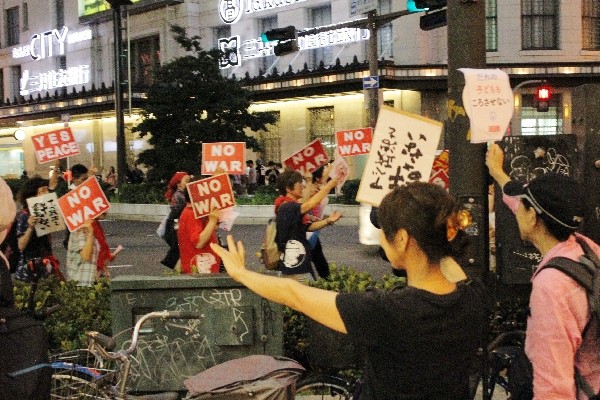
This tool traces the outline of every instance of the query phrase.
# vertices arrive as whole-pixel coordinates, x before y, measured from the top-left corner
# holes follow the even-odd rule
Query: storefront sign
[[[299,151],[283,161],[283,164],[291,168],[296,171],[299,171],[303,176],[307,173],[311,173],[328,162],[328,157],[320,139],[316,139],[303,148]]]
[[[342,156],[351,156],[364,154],[368,154],[370,151],[373,133],[373,129],[369,127],[370,128],[363,128],[351,130],[340,131],[336,132],[336,136],[338,149],[338,153]]]
[[[244,174],[245,156],[245,142],[217,142],[213,143],[202,143],[202,156],[201,175],[212,175],[216,173],[224,173],[238,175]]]
[[[32,136],[32,141],[34,146],[37,162],[41,164],[75,155],[80,154],[78,146],[70,128],[65,128],[58,130],[44,133]]]
[[[187,189],[190,197],[194,215],[196,219],[209,214],[215,210],[219,210],[235,206],[234,198],[230,180],[228,174],[220,174],[208,178],[192,182],[187,185]]]
[[[20,95],[25,96],[38,92],[51,91],[59,88],[86,84],[90,82],[90,70],[89,65],[80,65],[65,69],[51,70],[35,74],[32,73],[28,70],[23,70],[23,74],[20,80]]]
[[[92,176],[74,189],[58,199],[60,209],[68,228],[71,233],[81,227],[86,220],[93,219],[108,211],[110,205],[100,186],[96,177]]]
[[[227,24],[237,23],[244,13],[249,14],[265,11],[287,6],[306,1],[307,0],[246,0],[244,5],[244,0],[219,0],[218,12],[222,21]]]

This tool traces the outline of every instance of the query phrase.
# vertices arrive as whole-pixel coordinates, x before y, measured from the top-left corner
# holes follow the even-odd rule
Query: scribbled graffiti
[[[533,156],[534,162],[526,155],[519,155],[514,157],[510,163],[509,177],[513,180],[527,182],[538,176],[548,173],[555,173],[570,176],[572,173],[572,167],[567,157],[561,154],[554,148],[544,149],[540,147],[535,149]]]

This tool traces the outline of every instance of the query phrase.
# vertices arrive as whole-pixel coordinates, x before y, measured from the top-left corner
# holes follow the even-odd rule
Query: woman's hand
[[[38,217],[34,215],[30,215],[28,218],[27,222],[29,226],[33,228],[36,224],[38,220]]]
[[[215,243],[210,244],[211,248],[222,259],[227,272],[233,280],[240,281],[240,275],[246,270],[245,265],[245,251],[242,241],[235,242],[232,235],[228,235],[227,238],[228,250]]]

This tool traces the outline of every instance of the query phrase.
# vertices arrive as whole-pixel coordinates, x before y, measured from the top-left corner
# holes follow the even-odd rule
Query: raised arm
[[[301,204],[301,214],[305,214],[318,205],[337,184],[338,180],[334,178],[327,182],[326,184],[322,185],[321,189],[315,194],[307,200]]]
[[[509,176],[503,170],[504,154],[502,150],[499,145],[495,143],[491,145],[486,154],[486,164],[493,179],[498,183],[501,188],[503,188],[505,184],[511,180]]]

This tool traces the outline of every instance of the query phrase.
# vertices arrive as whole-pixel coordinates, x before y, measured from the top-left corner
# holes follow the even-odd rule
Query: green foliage
[[[259,186],[256,190],[254,196],[236,196],[236,205],[273,205],[275,199],[278,195],[277,191],[273,185],[269,185],[265,186]]]
[[[359,203],[355,200],[358,190],[360,183],[360,179],[353,180],[347,180],[342,187],[341,192],[343,194],[336,196],[332,203],[344,204],[353,205],[358,205]]]
[[[50,337],[50,352],[59,352],[73,350],[79,348],[86,347],[87,343],[85,332],[94,330],[111,336],[110,292],[108,279],[102,279],[92,287],[78,287],[75,282],[60,282],[53,277],[49,277],[39,281],[35,297],[35,309],[37,310],[57,304],[61,304],[62,308],[45,319],[44,324]],[[26,308],[31,290],[31,285],[20,281],[14,281],[15,304],[20,309]]]
[[[176,170],[184,170],[198,176],[201,156],[201,143],[220,141],[245,142],[247,147],[256,150],[260,150],[260,146],[256,138],[245,135],[247,130],[258,131],[266,128],[266,124],[275,122],[275,118],[267,113],[251,114],[247,111],[250,105],[250,92],[243,88],[239,81],[222,76],[218,67],[218,61],[222,54],[218,49],[206,51],[201,48],[198,36],[188,37],[184,28],[172,26],[171,30],[176,41],[191,54],[173,60],[157,68],[154,72],[154,82],[148,90],[148,98],[141,113],[143,121],[134,129],[141,137],[148,136],[148,141],[153,147],[142,152],[136,161],[150,168],[146,177],[152,181],[168,180]]]
[[[166,201],[164,197],[164,193],[166,190],[166,184],[162,182],[142,182],[144,183],[130,184],[123,183],[119,193],[119,194],[110,200],[128,204],[164,204]]]

